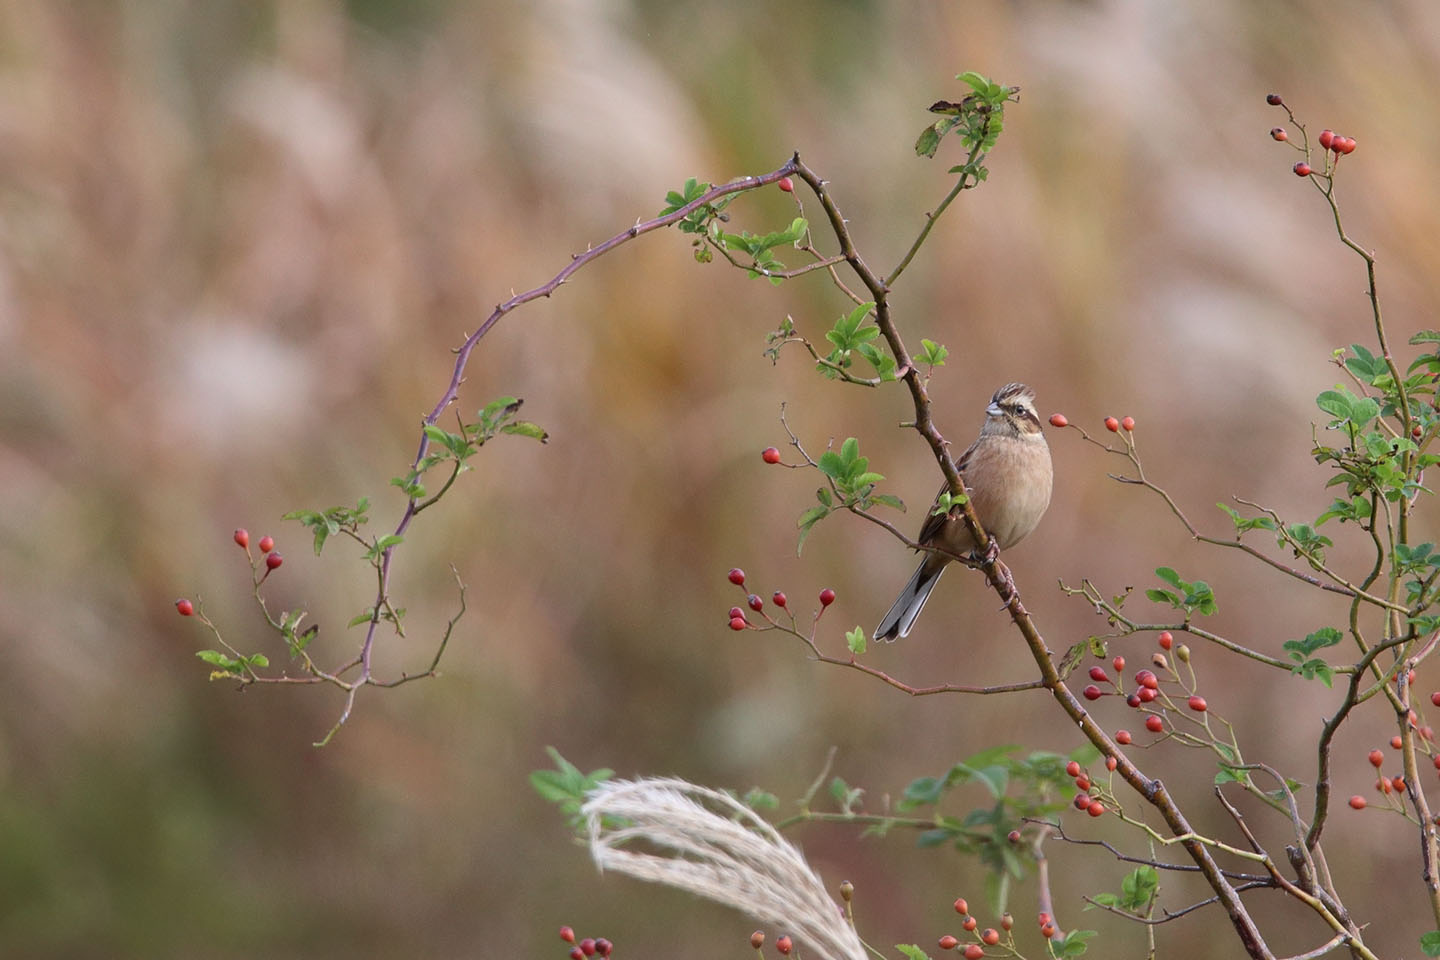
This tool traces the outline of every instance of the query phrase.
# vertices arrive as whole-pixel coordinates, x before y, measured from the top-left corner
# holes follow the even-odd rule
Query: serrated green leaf
[[[845,634],[847,646],[852,654],[857,656],[866,653],[866,637],[863,628],[857,625],[852,631],[849,631]]]

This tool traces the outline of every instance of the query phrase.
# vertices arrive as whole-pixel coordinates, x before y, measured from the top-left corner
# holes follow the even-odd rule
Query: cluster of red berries
[[[739,631],[751,626],[743,609],[739,606],[731,607],[728,613],[729,625],[732,630]],[[751,593],[746,596],[746,604],[753,612],[762,613],[765,601],[757,594]],[[728,573],[728,580],[733,584],[743,588],[747,577],[741,568],[732,568]],[[837,596],[833,589],[825,588],[819,593],[818,598],[821,605],[821,611],[833,603]],[[788,612],[788,599],[783,592],[777,590],[772,595],[771,601],[776,606]]]
[[[1321,131],[1317,139],[1322,150],[1334,153],[1338,162],[1339,156],[1349,154],[1356,149],[1357,141],[1353,138],[1337,134],[1329,128]],[[1294,164],[1293,171],[1299,177],[1309,177],[1314,171],[1308,162],[1302,160]],[[1282,127],[1271,128],[1270,135],[1275,141],[1284,142],[1288,140],[1288,132]],[[1266,96],[1267,103],[1273,106],[1284,106],[1283,98],[1273,93]]]
[[[273,538],[267,535],[258,540],[257,546],[260,552],[265,555],[265,564],[268,570],[278,569],[283,563],[283,557],[274,550],[275,543]],[[248,552],[249,546],[249,534],[243,527],[234,531],[233,538],[235,543]]]
[[[1372,749],[1367,756],[1369,763],[1375,768],[1377,775],[1375,786],[1376,791],[1384,795],[1392,793],[1403,794],[1407,788],[1403,775],[1386,776],[1380,772],[1385,760],[1385,754],[1379,749]],[[1418,726],[1418,717],[1412,709],[1407,718],[1411,728],[1415,730],[1423,740],[1434,741],[1434,732],[1430,726]],[[1353,795],[1348,802],[1350,807],[1356,810],[1364,810],[1369,804],[1362,795]],[[1393,735],[1388,743],[1394,751],[1402,749],[1404,742],[1400,735]],[[1440,691],[1435,691],[1429,696],[1433,705],[1440,707]],[[1440,773],[1440,755],[1433,755],[1432,760],[1433,765]],[[1409,682],[1413,683],[1415,675],[1413,670],[1408,673]],[[1440,817],[1435,822],[1440,825]],[[1399,676],[1390,678],[1396,680]]]
[[[586,938],[577,941],[575,931],[570,926],[562,926],[559,931],[559,936],[562,941],[574,945],[569,953],[570,960],[584,960],[588,958],[598,956],[602,958],[609,958],[613,950],[613,944],[607,938]]]
[[[1119,432],[1122,428],[1127,432],[1133,432],[1135,425],[1135,421],[1130,415],[1118,420],[1112,416],[1106,418],[1104,422],[1106,429],[1112,432]]]
[[[783,956],[789,956],[793,950],[793,941],[789,935],[782,935],[775,940],[775,950]],[[758,952],[761,951],[766,939],[765,932],[756,929],[749,937],[750,946]]]
[[[277,569],[284,563],[283,558],[278,552],[274,551],[274,539],[268,535],[263,537],[256,544],[263,555],[268,577],[269,572]],[[248,531],[243,528],[237,528],[233,534],[233,541],[248,553],[250,540]],[[194,615],[195,607],[189,599],[181,598],[176,601],[175,605],[180,615],[188,617]]]
[[[1091,796],[1092,782],[1088,774],[1077,761],[1071,760],[1066,767],[1066,774],[1073,778],[1075,785],[1079,791],[1073,800],[1073,804],[1077,810],[1086,812],[1092,817],[1101,817],[1105,812],[1105,807],[1101,801]],[[1106,760],[1107,769],[1114,771],[1116,764],[1115,758],[1111,757]]]
[[[953,909],[964,918],[962,928],[976,938],[979,942],[966,944],[960,953],[967,960],[977,960],[985,956],[984,947],[997,945],[1001,938],[1001,932],[993,928],[987,928],[977,933],[978,923],[977,919],[969,913],[967,901],[963,897],[955,900]],[[941,950],[958,949],[960,940],[952,935],[946,935],[939,938],[938,945]],[[1006,913],[1001,916],[1000,927],[1007,933],[1012,930],[1014,921],[1011,914]]]

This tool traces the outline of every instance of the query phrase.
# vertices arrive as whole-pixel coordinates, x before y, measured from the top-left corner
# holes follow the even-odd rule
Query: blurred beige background
[[[741,957],[754,922],[730,911],[596,872],[525,779],[552,743],[578,764],[799,796],[835,744],[838,773],[880,798],[993,742],[1069,752],[1079,742],[1044,696],[908,699],[859,675],[809,663],[797,642],[725,629],[732,564],[807,611],[821,586],[839,591],[821,642],[838,651],[843,627],[875,624],[914,561],[875,527],[836,517],[794,558],[794,518],[811,500],[815,478],[764,466],[758,451],[783,442],[778,405],[811,448],[854,434],[918,522],[937,480],[896,388],[873,393],[822,381],[797,354],[766,363],[763,338],[788,312],[817,339],[844,305],[817,276],[774,288],[718,264],[696,266],[681,235],[655,234],[597,262],[552,299],[509,316],[474,354],[461,409],[516,393],[553,439],[498,443],[403,546],[394,575],[412,639],[380,648],[385,670],[423,666],[452,607],[451,562],[472,590],[440,679],[361,698],[354,719],[327,750],[311,749],[341,707],[333,691],[213,686],[193,654],[208,638],[170,604],[199,595],[234,644],[284,658],[252,607],[232,528],[275,534],[288,561],[269,591],[276,606],[305,605],[324,627],[319,654],[339,662],[359,639],[339,626],[368,602],[371,580],[343,543],[318,560],[284,511],[374,499],[375,528],[389,530],[403,505],[387,483],[412,457],[419,418],[443,391],[455,347],[497,301],[549,278],[575,252],[654,212],[688,175],[717,181],[776,168],[795,148],[829,180],[872,264],[893,265],[945,188],[958,145],[925,162],[910,149],[933,99],[956,96],[963,68],[1023,86],[983,187],[958,203],[895,294],[903,331],[945,342],[953,358],[933,384],[947,436],[968,443],[990,391],[1010,379],[1037,384],[1041,407],[1093,428],[1107,414],[1136,416],[1150,470],[1209,531],[1224,530],[1213,503],[1237,493],[1306,519],[1330,501],[1308,456],[1313,395],[1336,380],[1329,352],[1367,334],[1363,271],[1329,234],[1325,208],[1265,133],[1283,117],[1262,98],[1280,90],[1307,120],[1357,137],[1341,189],[1354,236],[1376,248],[1395,340],[1436,322],[1440,9],[1424,1],[1358,5],[1301,2],[711,3],[641,0],[9,3],[0,6],[0,833],[0,954],[25,957],[563,957],[557,925],[613,938],[623,956]],[[1190,542],[1154,501],[1104,479],[1110,464],[1065,433],[1053,437],[1059,486],[1047,521],[1007,559],[1053,648],[1061,649],[1104,625],[1053,585],[1090,575],[1107,590],[1146,585],[1162,562],[1216,586],[1219,630],[1266,651],[1340,617],[1337,603]],[[863,931],[873,943],[922,942],[954,929],[953,897],[981,898],[981,867],[951,854],[819,825],[795,833],[828,882],[855,881]],[[1397,817],[1337,810],[1329,838],[1340,885],[1381,955],[1413,955],[1426,922],[1413,830]],[[914,635],[870,660],[912,681],[1000,682],[1028,676],[1020,644],[974,576],[952,571]],[[1336,693],[1195,651],[1212,707],[1239,724],[1248,753],[1311,780],[1313,738]],[[1116,889],[1125,868],[1086,849],[1052,850],[1060,921],[1102,931],[1093,956],[1141,956],[1142,934],[1114,918],[1079,913],[1079,894]],[[1239,957],[1223,917],[1211,912],[1160,928],[1166,957]],[[1369,790],[1364,752],[1390,736],[1384,710],[1366,709],[1339,742],[1339,795]],[[1144,759],[1193,805],[1198,825],[1227,835],[1192,756],[1166,749]],[[1273,893],[1257,895],[1277,953],[1304,951],[1324,939],[1318,926]],[[735,226],[761,231],[789,221],[786,198],[771,189],[737,204]],[[1174,881],[1165,903],[1182,907],[1195,888]],[[1082,829],[1134,845],[1134,835],[1087,823]],[[1283,825],[1255,814],[1266,839],[1279,844]],[[1034,911],[1029,883],[1016,892],[1016,915]],[[1148,653],[1137,637],[1118,646],[1134,663]]]

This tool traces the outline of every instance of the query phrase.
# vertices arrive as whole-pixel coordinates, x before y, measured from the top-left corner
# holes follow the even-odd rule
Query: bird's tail
[[[874,634],[875,639],[890,642],[900,637],[907,636],[946,565],[933,563],[927,557],[918,567],[903,589],[895,602],[882,619]]]

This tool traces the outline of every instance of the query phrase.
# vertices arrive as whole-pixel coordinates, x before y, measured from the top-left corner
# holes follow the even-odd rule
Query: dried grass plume
[[[731,906],[803,940],[821,956],[835,960],[865,960],[865,947],[800,851],[751,810],[728,795],[677,779],[655,779],[606,782],[591,794],[581,810],[587,824],[591,852],[599,868],[670,886]]]

